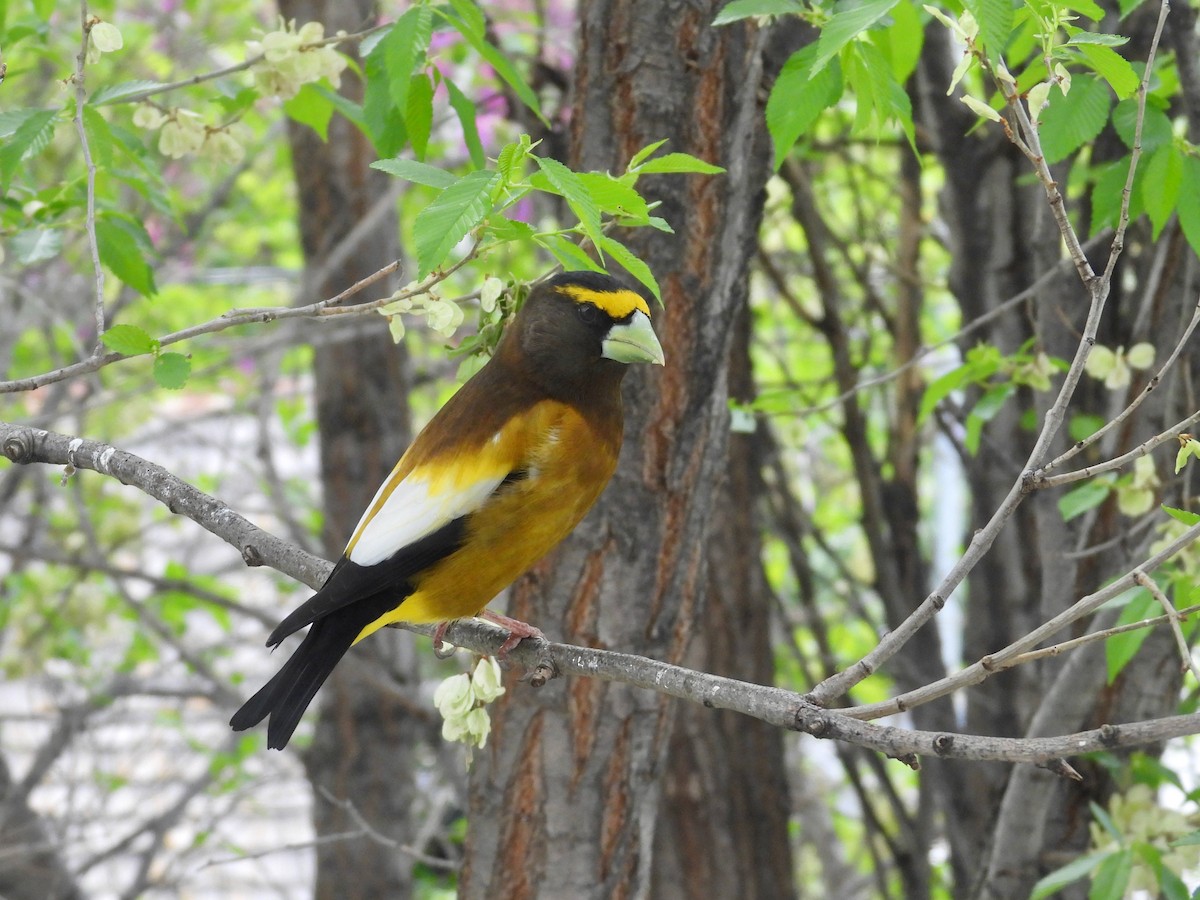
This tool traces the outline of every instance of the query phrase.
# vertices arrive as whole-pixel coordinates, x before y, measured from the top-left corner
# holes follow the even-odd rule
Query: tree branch
[[[633,655],[543,641],[525,640],[509,656],[530,670],[527,681],[539,688],[555,675],[571,674],[634,685],[713,708],[734,710],[783,728],[873,749],[916,767],[920,756],[1044,764],[1084,752],[1153,743],[1200,732],[1200,714],[1170,717],[1131,724],[1113,725],[1065,736],[1021,739],[910,730],[860,721],[867,706],[850,712],[826,710],[794,691],[733,680]],[[42,463],[68,466],[68,475],[81,468],[94,470],[135,487],[239,549],[247,564],[269,566],[315,588],[327,577],[332,565],[261,530],[226,505],[151,462],[105,444],[0,421],[0,444],[6,457],[18,464]],[[1085,599],[1029,636],[985,661],[989,670],[1042,640],[1048,629],[1060,627],[1073,612],[1075,618],[1122,590],[1132,574]],[[454,622],[445,633],[448,641],[481,654],[496,654],[508,633],[476,619]],[[1148,571],[1200,532],[1199,525],[1139,568]],[[432,626],[401,625],[413,633],[431,634]]]

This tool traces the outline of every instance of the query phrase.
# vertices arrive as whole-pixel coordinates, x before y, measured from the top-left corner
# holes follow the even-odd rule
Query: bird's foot
[[[535,638],[545,640],[545,636],[541,630],[522,621],[492,612],[486,609],[481,612],[480,616],[508,631],[509,635],[498,650],[495,656],[500,660],[506,660],[508,653],[512,650],[525,638]]]
[[[448,653],[442,649],[447,646],[444,642],[445,633],[449,626],[453,620],[448,620],[440,623],[435,627],[432,637],[433,647],[435,654],[438,658],[444,659],[454,654],[454,648],[450,645]]]

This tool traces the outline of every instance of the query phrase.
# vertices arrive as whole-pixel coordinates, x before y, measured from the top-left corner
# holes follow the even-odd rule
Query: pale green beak
[[[614,325],[602,343],[602,357],[623,363],[646,362],[663,365],[665,361],[664,353],[652,327],[649,316],[639,310],[635,310],[629,321]]]

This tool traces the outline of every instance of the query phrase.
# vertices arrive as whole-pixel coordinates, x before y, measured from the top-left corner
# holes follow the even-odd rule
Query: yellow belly
[[[503,486],[471,519],[463,546],[416,577],[416,590],[394,609],[363,628],[355,642],[392,622],[434,623],[478,614],[492,599],[569,534],[596,501],[615,469],[619,444],[601,440],[584,420],[573,414],[560,422],[547,442],[533,458],[525,478]]]

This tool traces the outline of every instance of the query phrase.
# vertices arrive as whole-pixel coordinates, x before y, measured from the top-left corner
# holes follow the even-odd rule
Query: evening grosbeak
[[[664,363],[663,351],[652,329],[647,299],[608,276],[591,272],[565,272],[538,284],[508,326],[492,358],[437,413],[409,447],[369,504],[322,589],[280,622],[266,642],[271,648],[308,624],[311,629],[290,659],[230,720],[234,731],[253,727],[269,715],[268,747],[284,748],[315,693],[350,647],[381,627],[395,622],[442,623],[479,614],[490,600],[570,533],[597,499],[615,470],[623,429],[620,384],[630,362]],[[511,632],[504,651],[539,631],[522,622],[488,614]]]

